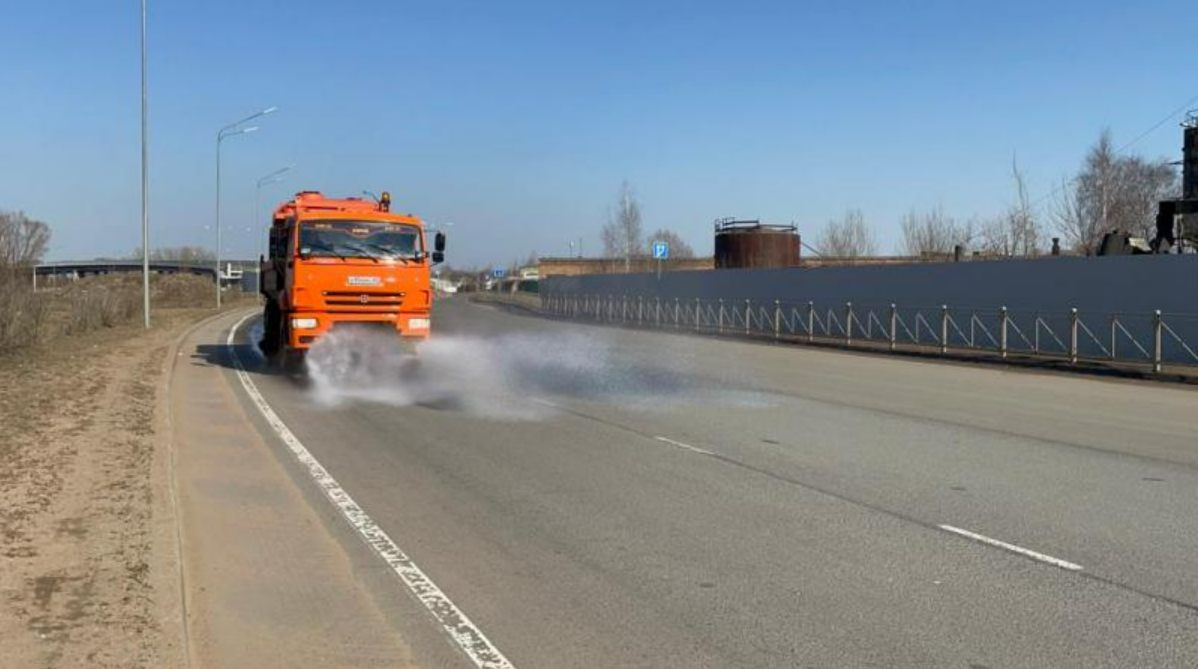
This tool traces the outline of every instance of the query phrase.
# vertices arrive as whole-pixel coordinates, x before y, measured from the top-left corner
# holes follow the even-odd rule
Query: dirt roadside
[[[0,648],[4,667],[185,667],[174,512],[166,472],[166,371],[173,346],[192,326],[213,314],[212,310],[174,309],[157,312],[150,332],[130,324],[60,339],[35,351],[0,358]]]

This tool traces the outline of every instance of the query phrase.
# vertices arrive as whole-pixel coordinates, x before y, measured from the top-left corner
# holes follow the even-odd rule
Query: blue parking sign
[[[669,246],[667,242],[661,241],[653,242],[652,249],[652,258],[659,260],[664,260],[669,258]]]
[[[503,278],[505,275],[505,270],[501,268],[493,268],[493,278]]]

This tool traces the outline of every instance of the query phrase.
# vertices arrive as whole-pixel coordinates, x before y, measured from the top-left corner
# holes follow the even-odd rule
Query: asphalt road
[[[318,368],[308,381],[263,370],[250,345],[252,322],[237,333],[237,350],[266,401],[320,463],[517,667],[1198,667],[1198,393],[1186,388],[1024,372],[554,322],[453,299],[438,305],[435,340],[421,349],[419,362],[383,360],[369,380],[329,372],[335,356],[313,354]],[[449,653],[433,619],[408,606],[395,620],[427,666],[470,665],[464,654]],[[360,571],[379,601],[408,597],[398,579]],[[367,565],[366,546],[345,534],[345,548]]]

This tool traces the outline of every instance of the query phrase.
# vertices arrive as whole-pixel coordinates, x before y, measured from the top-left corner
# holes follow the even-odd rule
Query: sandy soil
[[[148,333],[132,325],[61,339],[16,357],[0,357],[0,644],[3,667],[174,667],[184,661],[179,629],[177,564],[173,551],[173,512],[163,473],[164,363],[178,335],[212,311],[172,310],[157,313],[157,326]]]

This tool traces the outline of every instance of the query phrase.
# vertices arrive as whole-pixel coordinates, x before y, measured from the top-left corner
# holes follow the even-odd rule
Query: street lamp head
[[[258,181],[258,185],[259,187],[270,184],[277,183],[285,179],[285,173],[289,172],[294,167],[293,165],[289,165],[261,177]]]
[[[280,109],[276,106],[272,106],[262,111],[260,115],[266,115],[274,113]]]
[[[234,136],[251,133],[256,131],[259,129],[256,125],[244,128],[227,128],[221,131],[218,135],[218,143],[224,139]]]

